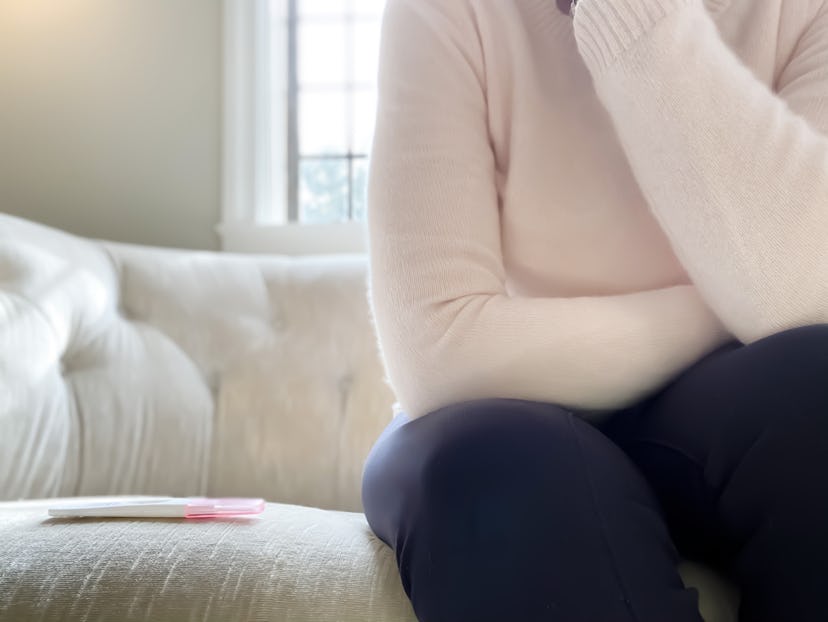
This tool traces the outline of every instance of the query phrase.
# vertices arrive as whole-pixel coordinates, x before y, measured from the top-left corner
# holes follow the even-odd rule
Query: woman
[[[580,0],[574,8],[547,0],[389,0],[383,22],[377,120],[369,179],[370,300],[387,376],[398,400],[393,420],[378,438],[364,466],[362,495],[369,525],[395,551],[402,582],[419,620],[426,622],[666,622],[700,621],[696,592],[685,588],[675,566],[679,555],[707,562],[732,578],[741,590],[740,621],[828,621],[828,191],[828,3],[822,0]]]

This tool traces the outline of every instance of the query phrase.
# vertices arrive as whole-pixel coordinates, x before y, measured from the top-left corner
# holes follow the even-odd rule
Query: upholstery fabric
[[[335,256],[314,258],[256,257],[150,249],[88,241],[0,214],[0,499],[109,494],[195,494],[260,496],[285,502],[360,512],[359,486],[363,460],[380,430],[390,419],[393,396],[385,383],[369,319],[366,295],[366,265],[364,256]]]
[[[400,582],[392,550],[372,534],[362,513],[360,494],[362,466],[370,448],[392,416],[393,395],[385,382],[368,312],[364,256],[264,257],[144,248],[87,240],[0,214],[0,500],[0,553],[0,622],[68,620],[256,620],[302,622],[393,622],[415,620]],[[257,520],[50,520],[41,498],[155,494],[260,496],[274,502]],[[683,569],[686,582],[701,588],[701,607],[707,622],[733,622],[734,593],[708,570],[687,563]]]
[[[416,622],[416,618],[403,590],[392,550],[374,535],[362,514],[270,502],[260,518],[211,520],[58,519],[47,517],[47,507],[62,500],[38,500],[0,504],[0,621],[59,620],[95,621],[212,622]],[[686,583],[701,588],[701,610],[707,622],[735,622],[732,593],[699,566],[687,564],[681,569]]]
[[[145,620],[155,622],[213,621],[218,622],[276,621],[281,622],[417,622],[400,582],[392,550],[372,534],[363,514],[271,503],[259,518],[210,520],[57,519],[48,517],[46,508],[56,500],[18,503],[0,503],[0,619],[4,622],[71,620],[80,622]]]

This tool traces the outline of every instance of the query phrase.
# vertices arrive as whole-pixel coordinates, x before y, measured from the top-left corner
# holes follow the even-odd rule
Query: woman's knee
[[[756,381],[761,383],[762,387],[774,389],[788,398],[798,401],[810,401],[821,400],[818,406],[824,410],[828,404],[828,323],[797,327],[773,334],[742,348],[742,355],[754,363],[748,366],[756,370]]]
[[[727,477],[745,457],[759,458],[763,461],[790,460],[796,453],[795,446],[809,437],[828,439],[828,324],[817,324],[782,331],[741,347],[727,350],[699,363],[680,378],[675,384],[656,396],[658,401],[650,406],[664,422],[662,427],[673,426],[671,430],[659,432],[669,437],[688,426],[702,430],[695,416],[699,410],[710,411],[707,436],[718,437],[707,450],[693,452],[706,456],[707,474],[713,484]]]
[[[584,512],[592,508],[591,496],[597,487],[605,499],[633,499],[643,504],[654,503],[643,477],[634,469],[624,453],[590,425],[558,405],[510,399],[486,399],[452,405],[398,425],[372,448],[363,476],[363,504],[369,524],[379,537],[396,549],[406,534],[416,530],[433,538],[496,538],[489,528],[519,538],[534,527],[557,528],[562,531],[578,528]]]
[[[374,469],[380,479],[395,471],[396,484],[385,483],[393,509],[390,514],[377,513],[395,551],[403,585],[421,619],[529,620],[546,619],[552,606],[566,619],[627,619],[623,590],[615,584],[615,570],[605,540],[609,539],[619,555],[629,552],[652,559],[653,576],[641,580],[650,589],[674,574],[667,535],[645,483],[620,450],[592,426],[557,405],[502,399],[457,404],[405,423],[387,438],[388,458],[404,468]],[[577,595],[592,580],[602,585],[594,613]],[[603,516],[613,516],[611,525],[604,524]]]
[[[522,505],[532,504],[536,512],[551,498],[570,497],[574,494],[572,472],[581,458],[581,450],[573,433],[573,425],[587,425],[580,421],[574,423],[572,414],[561,406],[517,400],[496,399],[456,405],[437,411],[414,423],[406,432],[419,437],[418,444],[422,451],[415,491],[420,502],[419,510],[432,513],[461,513],[473,516],[492,508],[508,506],[516,510]]]
[[[362,499],[367,519],[378,536],[393,547],[401,521],[425,512],[449,511],[452,506],[469,510],[474,495],[493,503],[498,495],[515,494],[543,483],[548,489],[555,485],[550,479],[565,481],[562,474],[568,469],[554,467],[573,453],[568,410],[556,405],[509,399],[485,399],[453,404],[412,420],[402,415],[388,426],[369,453],[363,473]]]
[[[746,456],[759,458],[771,468],[795,467],[797,463],[804,464],[806,456],[810,453],[813,460],[820,460],[828,473],[828,324],[817,324],[790,329],[767,337],[743,348],[739,355],[743,361],[737,371],[748,378],[750,407],[743,408],[743,416],[735,420],[733,425],[744,424],[744,441],[750,445]]]

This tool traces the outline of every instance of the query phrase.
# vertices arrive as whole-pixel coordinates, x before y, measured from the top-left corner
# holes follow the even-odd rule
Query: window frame
[[[289,158],[289,152],[298,153],[296,96],[290,97],[291,84],[296,87],[296,28],[288,29],[288,19],[296,6],[295,0],[223,0],[223,125],[221,217],[216,229],[220,237],[222,250],[230,252],[275,253],[286,254],[365,253],[365,223],[356,221],[325,224],[307,224],[290,221],[297,215],[289,212],[289,205],[298,206],[298,189],[292,181],[298,179],[298,175],[290,173],[288,166],[299,167],[298,158]],[[282,45],[288,61],[277,68],[271,65],[272,45]],[[280,206],[274,205],[274,199],[279,196],[289,198]],[[284,94],[276,101],[271,98],[272,93]],[[283,123],[274,122],[279,116]]]

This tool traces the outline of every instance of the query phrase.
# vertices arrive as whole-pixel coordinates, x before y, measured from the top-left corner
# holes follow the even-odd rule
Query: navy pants
[[[741,622],[828,622],[828,323],[787,330],[747,345],[735,340],[708,354],[666,385],[631,407],[613,412],[603,424],[588,424],[578,413],[555,404],[511,399],[484,399],[454,404],[413,420],[400,412],[376,440],[365,462],[362,477],[362,502],[372,532],[394,550],[404,589],[420,622],[701,622],[696,591],[685,588],[676,568],[680,556],[706,562],[732,578],[741,590]]]

